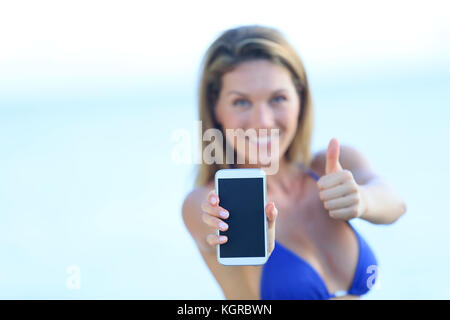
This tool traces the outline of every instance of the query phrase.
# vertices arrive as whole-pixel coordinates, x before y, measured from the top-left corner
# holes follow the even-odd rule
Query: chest
[[[319,197],[319,191],[316,183],[311,179],[306,178],[287,187],[271,187],[267,195],[269,201],[273,201],[278,210],[278,215],[276,223],[276,239],[280,241],[295,242],[293,243],[305,242],[308,238],[312,241],[314,241],[319,230],[325,227],[327,217],[327,213],[322,204]]]
[[[346,222],[331,218],[321,202],[317,185],[312,179],[308,179],[296,185],[289,191],[273,188],[268,193],[268,201],[274,201],[278,211],[275,234],[276,241],[280,243],[294,254],[299,256],[304,260],[321,276],[329,290],[335,290],[347,287],[351,281],[352,271],[348,266],[356,264],[357,254],[356,241],[352,238]]]

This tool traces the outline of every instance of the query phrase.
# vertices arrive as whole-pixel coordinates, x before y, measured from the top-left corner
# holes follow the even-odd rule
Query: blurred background
[[[246,24],[261,24],[279,28],[297,49],[305,64],[311,85],[316,111],[313,151],[324,149],[332,137],[359,150],[368,157],[376,171],[396,187],[407,203],[408,213],[393,225],[379,227],[360,220],[353,222],[373,248],[380,263],[379,283],[364,299],[450,299],[448,232],[450,217],[448,202],[450,117],[450,11],[446,1],[233,1],[167,1],[155,3],[147,1],[42,1],[0,2],[0,256],[0,299],[222,299],[223,295],[199,254],[181,219],[181,204],[186,194],[192,189],[195,170],[193,163],[176,163],[172,155],[177,142],[174,132],[188,133],[196,146],[196,93],[201,59],[209,44],[225,29]]]

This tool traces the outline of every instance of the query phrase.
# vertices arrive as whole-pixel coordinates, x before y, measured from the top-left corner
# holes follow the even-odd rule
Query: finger
[[[217,217],[224,219],[227,219],[229,216],[229,211],[219,206],[212,206],[210,202],[205,200],[204,200],[201,205],[202,212],[203,211],[211,215]]]
[[[226,243],[228,240],[227,236],[223,235],[209,234],[206,239],[207,243],[213,246],[220,244]]]
[[[330,211],[329,214],[330,216],[337,219],[348,220],[352,219],[358,216],[358,209],[356,205],[351,207],[340,209]]]
[[[226,231],[228,228],[228,224],[227,224],[221,220],[206,213],[203,213],[202,215],[202,219],[204,223],[205,223],[209,226],[214,227],[212,228],[218,229],[222,231]]]
[[[344,183],[348,181],[353,179],[353,177],[352,173],[348,170],[344,170],[336,172],[335,172],[321,177],[317,182],[319,189],[327,189]]]
[[[340,171],[342,168],[339,162],[339,155],[340,149],[338,139],[334,138],[330,140],[327,150],[326,157],[326,174],[327,174]]]
[[[216,194],[214,189],[208,193],[207,198],[211,205],[214,206],[218,205],[219,201],[219,198],[217,194]]]
[[[322,201],[326,201],[338,198],[344,196],[353,192],[356,192],[356,187],[351,181],[347,181],[342,184],[326,189],[321,190],[319,193],[320,198]]]
[[[352,193],[343,197],[340,197],[340,198],[327,201],[324,202],[324,207],[328,210],[336,210],[351,207],[351,206],[359,204],[359,197],[356,193]]]

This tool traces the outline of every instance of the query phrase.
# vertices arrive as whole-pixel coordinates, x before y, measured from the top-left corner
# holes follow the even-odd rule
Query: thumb
[[[271,200],[266,206],[267,225],[268,229],[267,231],[268,233],[268,249],[269,255],[273,252],[275,245],[275,222],[278,215],[278,211],[273,202]]]
[[[337,172],[342,170],[342,168],[339,162],[339,155],[340,149],[338,139],[334,138],[330,140],[327,151],[326,156],[326,174]]]
[[[266,214],[269,225],[268,224],[269,229],[275,223],[278,213],[278,211],[273,201],[270,201],[266,206]]]

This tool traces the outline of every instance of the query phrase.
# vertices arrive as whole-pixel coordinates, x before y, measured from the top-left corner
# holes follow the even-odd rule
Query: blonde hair
[[[289,70],[294,84],[299,95],[301,105],[296,133],[292,142],[285,154],[288,164],[300,162],[309,167],[311,160],[311,143],[313,128],[313,104],[304,66],[298,54],[278,30],[267,27],[253,25],[255,26],[242,26],[225,31],[214,41],[208,49],[203,59],[201,71],[198,95],[199,113],[199,118],[202,123],[202,130],[200,138],[202,153],[207,144],[203,139],[203,135],[206,130],[212,128],[217,128],[223,131],[220,124],[215,120],[214,110],[221,88],[222,76],[226,73],[232,71],[236,66],[245,61],[257,59],[266,59],[276,64],[283,66]],[[217,170],[232,167],[223,160],[223,164],[207,164],[202,161],[198,170],[195,185],[202,186],[212,181]]]

